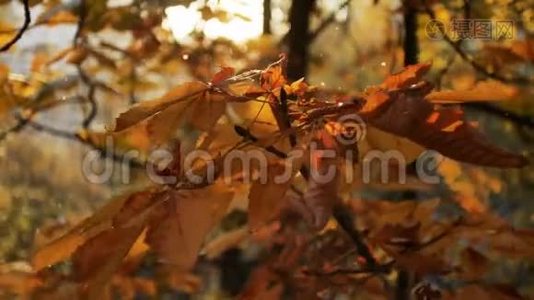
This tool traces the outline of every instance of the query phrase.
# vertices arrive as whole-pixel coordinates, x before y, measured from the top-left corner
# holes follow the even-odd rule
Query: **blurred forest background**
[[[288,77],[294,80],[304,77],[312,85],[336,92],[360,91],[411,64],[430,61],[433,67],[427,77],[438,89],[471,90],[480,82],[492,83],[478,90],[477,101],[462,104],[469,118],[496,144],[531,158],[534,147],[534,19],[534,3],[530,0],[453,0],[449,1],[385,0],[96,0],[29,0],[31,22],[13,46],[0,54],[0,293],[2,299],[29,287],[15,282],[10,272],[31,272],[31,253],[102,206],[106,199],[145,182],[146,178],[133,174],[133,184],[124,185],[119,174],[104,184],[90,184],[81,172],[81,163],[87,151],[104,146],[103,133],[112,126],[115,117],[133,104],[156,97],[180,83],[195,80],[209,81],[221,66],[230,66],[238,70],[261,69],[278,59],[280,52],[288,53]],[[367,186],[353,192],[354,199],[387,199],[396,202],[432,195],[445,199],[455,192],[463,194],[452,202],[468,211],[493,211],[519,228],[534,228],[534,169],[530,166],[521,169],[498,170],[447,161],[440,171],[445,183],[434,189],[414,192],[411,187]],[[205,279],[199,297],[203,299],[217,299],[240,288],[256,259],[258,248],[233,249],[211,262],[201,262],[199,274]],[[448,30],[457,19],[474,20],[513,21],[511,36],[494,34],[488,39],[444,36],[434,24],[444,24]],[[492,270],[492,276],[503,278],[524,293],[534,295],[534,266],[526,261],[502,262]],[[10,42],[25,21],[25,3],[17,0],[0,0],[0,46]],[[246,216],[239,205],[224,220],[218,233],[237,228],[245,222]],[[143,136],[130,136],[120,142],[148,149],[148,142]],[[150,278],[150,263],[145,261],[145,276]]]

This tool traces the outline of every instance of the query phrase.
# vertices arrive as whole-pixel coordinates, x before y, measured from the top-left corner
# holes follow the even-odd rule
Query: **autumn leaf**
[[[91,216],[73,228],[63,236],[40,249],[33,255],[32,264],[35,270],[39,270],[53,265],[68,258],[71,254],[75,252],[77,248],[93,237],[113,227],[114,219],[119,215],[121,219],[124,213],[119,214],[121,211],[125,211],[124,205],[129,202],[133,203],[135,199],[142,199],[149,198],[153,191],[144,191],[125,195],[110,200],[108,204],[103,207]]]
[[[82,245],[77,248],[72,257],[73,267],[75,271],[75,280],[81,283],[83,293],[90,299],[100,299],[105,291],[105,286],[109,284],[109,281],[120,266],[134,244],[143,231],[147,224],[153,210],[161,201],[160,194],[149,190],[132,195],[126,200],[120,209],[113,217],[111,227],[86,241]],[[97,265],[93,264],[96,260],[100,263]]]
[[[262,73],[262,88],[266,90],[274,90],[278,88],[282,88],[286,83],[287,81],[284,74],[283,61],[270,67]]]
[[[146,123],[140,123],[120,132],[91,131],[83,129],[78,132],[77,135],[82,141],[86,141],[101,149],[106,149],[111,141],[113,142],[114,150],[117,154],[125,153],[131,150],[136,150],[141,151],[142,154],[148,153],[148,151],[152,146],[149,137]]]
[[[179,102],[190,100],[208,89],[209,87],[203,83],[199,82],[190,82],[179,86],[166,93],[165,95],[155,100],[147,101],[141,103],[133,107],[119,116],[116,120],[116,126],[114,131],[120,131],[125,129]]]
[[[493,101],[510,100],[516,97],[519,92],[517,88],[494,80],[489,80],[485,81],[481,81],[477,83],[471,88],[467,90],[456,90],[435,91],[425,96],[425,99],[433,103],[445,104],[484,101]]]
[[[425,148],[405,138],[392,134],[386,132],[378,129],[374,127],[369,126],[366,131],[365,140],[370,148],[382,151],[386,151],[395,150],[400,152],[407,163],[414,161],[424,152]],[[362,153],[365,159],[365,152]]]
[[[252,183],[249,194],[248,220],[249,228],[253,233],[260,230],[264,226],[268,224],[276,216],[277,216],[283,204],[284,199],[291,182],[290,178],[281,182],[276,182],[277,176],[281,176],[283,171],[285,170],[281,164],[272,164],[268,166],[267,173],[267,178],[266,182],[263,182],[259,179]]]
[[[72,258],[75,272],[76,280],[82,284],[82,293],[86,295],[88,299],[101,299],[105,287],[109,282],[114,273],[119,267],[133,244],[142,231],[145,224],[140,223],[135,226],[124,228],[112,228],[101,233],[90,239],[77,249]]]
[[[226,99],[229,97],[221,93],[209,92],[205,92],[204,95],[193,104],[190,121],[193,126],[199,130],[208,131],[216,124],[219,119],[224,113],[226,109]]]
[[[418,83],[421,79],[421,77],[429,71],[431,67],[431,64],[426,63],[417,64],[408,66],[398,73],[388,76],[381,85],[382,88],[393,90],[394,89],[401,89],[409,87],[414,84]]]
[[[436,108],[420,95],[413,95],[398,93],[371,111],[361,114],[362,118],[371,125],[379,129],[408,139],[428,149],[435,150],[446,156],[461,161],[486,166],[505,168],[515,168],[524,166],[526,162],[524,157],[501,149],[494,146],[472,125],[464,121],[462,112],[455,108],[444,107]]]
[[[222,67],[220,71],[215,74],[211,80],[211,83],[214,85],[218,85],[225,81],[227,79],[235,75],[235,69],[230,67]]]
[[[224,215],[229,204],[233,197],[233,192],[218,182],[206,188],[196,190],[170,191],[165,195],[166,199],[157,210],[151,220],[147,234],[146,241],[158,256],[158,261],[166,268],[175,269],[180,272],[186,272],[194,266],[197,256],[206,236],[210,231]]]
[[[171,105],[148,119],[147,124],[147,132],[149,140],[156,145],[159,145],[164,143],[170,139],[176,131],[179,126],[184,122],[184,116],[187,112],[186,111],[194,99],[189,99],[191,100],[182,101]]]

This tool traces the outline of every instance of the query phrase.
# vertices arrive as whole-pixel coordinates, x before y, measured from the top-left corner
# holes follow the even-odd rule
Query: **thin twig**
[[[78,45],[80,37],[81,38],[82,37],[83,29],[85,25],[86,17],[87,15],[86,4],[85,0],[80,0],[79,7],[79,14],[78,21],[75,34],[74,35],[72,43],[74,47]]]
[[[22,37],[24,33],[28,28],[31,22],[31,14],[29,6],[29,0],[23,0],[24,12],[24,21],[23,25],[12,39],[3,46],[0,48],[0,52],[4,52],[8,50]]]
[[[83,128],[88,128],[93,121],[96,117],[98,110],[97,101],[96,103],[95,95],[96,89],[95,85],[91,84],[90,83],[87,98],[90,105],[90,108],[89,113],[85,118],[82,123]]]
[[[509,111],[495,105],[488,103],[466,103],[462,106],[484,112],[510,121],[519,126],[524,126],[530,128],[534,128],[534,117],[525,115],[521,115],[517,113]]]
[[[234,125],[234,131],[240,136],[246,140],[255,143],[259,141],[259,139],[252,134],[249,130],[243,127],[238,125]],[[264,148],[267,152],[271,153],[280,158],[285,159],[287,158],[287,154],[282,151],[271,145]]]
[[[28,126],[35,130],[49,134],[53,136],[78,142],[100,152],[103,157],[107,157],[117,162],[128,162],[132,167],[141,168],[145,166],[145,162],[140,161],[116,152],[110,153],[105,149],[84,138],[75,132],[66,131],[33,121],[29,118],[24,118],[20,116],[16,116],[18,123],[9,130],[0,134],[0,142],[8,133],[17,132]]]

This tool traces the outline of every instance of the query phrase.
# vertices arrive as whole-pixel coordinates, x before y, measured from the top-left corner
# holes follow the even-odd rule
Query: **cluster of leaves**
[[[427,64],[413,65],[356,95],[333,93],[310,86],[302,80],[290,82],[285,77],[285,57],[263,70],[253,70],[238,74],[231,68],[224,68],[208,82],[190,82],[177,86],[158,99],[141,102],[119,116],[113,134],[129,134],[144,135],[151,145],[173,144],[176,159],[159,172],[178,176],[176,182],[154,186],[115,198],[89,218],[35,253],[32,262],[33,270],[24,277],[28,281],[17,292],[58,297],[82,295],[95,300],[118,289],[127,297],[133,293],[155,293],[156,282],[131,275],[149,252],[156,256],[158,275],[172,288],[193,291],[198,281],[192,273],[200,252],[211,259],[230,248],[245,243],[259,244],[267,250],[239,296],[244,299],[272,299],[288,293],[302,299],[327,298],[333,294],[362,292],[377,296],[391,296],[391,284],[402,272],[410,271],[419,283],[412,292],[423,300],[440,295],[460,299],[467,295],[508,299],[520,297],[513,287],[486,279],[495,257],[530,258],[534,247],[533,232],[516,230],[491,212],[469,208],[465,201],[460,203],[469,213],[452,213],[445,208],[450,202],[437,199],[396,203],[385,201],[353,201],[348,190],[361,183],[354,182],[345,187],[341,175],[344,168],[359,168],[358,163],[347,165],[344,155],[349,151],[362,154],[364,146],[383,150],[398,149],[410,157],[417,157],[425,148],[435,150],[452,159],[479,165],[514,169],[526,164],[524,157],[501,149],[489,143],[474,125],[465,120],[461,108],[435,103],[466,101],[477,92],[432,92],[432,85],[422,78],[431,66]],[[223,160],[237,149],[246,157],[252,150],[263,152],[269,160],[267,182],[243,182],[244,171],[254,173],[262,166],[251,165],[251,171],[238,164],[233,165],[231,174],[221,172]],[[205,239],[234,205],[244,200],[248,205],[248,227],[227,233],[208,243]],[[350,129],[337,121],[347,114],[358,114],[371,129],[365,141],[355,141],[351,144],[340,143],[339,135],[351,135]],[[212,153],[215,177],[211,179],[205,162],[196,162],[190,170],[183,170],[182,156],[193,150],[203,150]],[[316,181],[310,172],[321,172],[330,167],[336,168],[338,176],[325,183]],[[293,171],[289,181],[277,184],[273,178],[289,165]],[[54,266],[66,260],[71,262],[71,275],[58,275]],[[302,149],[306,154],[303,159],[291,160],[286,153],[295,149]],[[190,182],[185,172],[192,172],[204,178],[199,182]],[[320,153],[327,150],[336,150],[337,158],[327,158]],[[311,142],[320,146],[317,150],[309,148]],[[193,134],[176,135],[185,130]]]
[[[113,199],[93,216],[35,254],[30,268],[17,265],[1,267],[0,286],[15,293],[46,298],[73,298],[81,294],[98,299],[118,292],[125,298],[132,298],[138,293],[154,295],[163,281],[173,289],[192,291],[198,290],[198,279],[194,274],[199,252],[203,258],[213,259],[229,248],[259,244],[266,250],[240,296],[244,298],[278,298],[282,294],[310,298],[328,298],[335,293],[364,294],[391,298],[393,282],[407,271],[413,274],[416,285],[413,295],[425,299],[441,295],[451,298],[520,298],[514,288],[490,278],[497,260],[506,257],[523,259],[531,257],[533,241],[531,232],[515,230],[488,210],[481,199],[486,198],[488,191],[500,192],[500,184],[484,173],[446,159],[439,167],[453,195],[448,199],[394,203],[390,201],[354,201],[352,191],[362,186],[358,179],[347,186],[340,177],[322,185],[306,175],[312,171],[335,166],[338,170],[362,166],[347,164],[342,156],[349,150],[357,156],[370,149],[399,150],[408,158],[415,158],[426,148],[436,150],[453,159],[474,164],[504,168],[521,166],[526,162],[523,157],[502,150],[488,143],[455,105],[465,102],[496,100],[512,97],[518,90],[494,81],[484,81],[460,91],[435,91],[421,78],[431,66],[425,64],[412,66],[361,93],[348,95],[321,90],[309,86],[302,80],[290,82],[284,77],[284,60],[266,68],[235,75],[233,69],[225,68],[211,79],[211,72],[223,47],[235,54],[241,51],[226,41],[217,41],[207,46],[201,35],[197,36],[199,44],[191,49],[167,41],[170,37],[159,28],[163,13],[160,6],[152,6],[140,1],[126,7],[108,7],[107,1],[82,1],[81,5],[44,0],[45,11],[32,26],[78,23],[78,32],[72,45],[52,57],[37,54],[32,65],[32,78],[22,81],[0,63],[0,99],[0,113],[15,107],[23,107],[14,132],[26,126],[82,141],[94,147],[102,148],[108,135],[119,139],[119,152],[134,147],[146,152],[155,145],[170,144],[175,148],[177,159],[160,172],[179,176],[177,182],[132,193]],[[219,171],[215,182],[187,182],[180,157],[195,149],[210,151],[217,167],[232,150],[261,150],[269,159],[269,182],[247,184],[240,181],[244,166],[232,165],[232,185],[225,185]],[[95,90],[115,96],[128,94],[130,103],[137,102],[137,93],[154,88],[153,74],[165,75],[180,68],[183,63],[200,82],[190,82],[174,88],[161,98],[139,104],[119,117],[114,132],[91,132],[90,124],[95,115]],[[67,133],[33,122],[36,114],[68,103],[79,103],[89,108],[81,130]],[[348,145],[338,143],[337,135],[352,135],[337,119],[356,112],[368,124],[366,140]],[[209,235],[225,215],[237,205],[248,209],[248,226],[221,235],[214,239]],[[489,57],[509,58],[508,67],[515,67],[530,56],[528,44],[517,43],[510,46],[487,47]],[[109,29],[132,36],[131,43],[122,49],[101,39],[96,35]],[[42,70],[62,61],[76,67],[78,74],[66,79]],[[144,277],[135,272],[146,259],[155,256],[159,276]],[[293,164],[292,179],[285,184],[275,184],[271,179],[287,164]],[[336,149],[339,158],[326,159],[308,149],[311,140],[322,146],[318,151]],[[228,19],[228,13],[203,7],[201,11],[204,18]],[[295,149],[306,150],[306,158],[291,162],[286,154]],[[205,165],[196,164],[193,172],[206,177]],[[191,1],[156,1],[163,5],[186,4]],[[74,87],[79,91],[90,90],[86,95],[71,94]],[[115,80],[104,82],[97,80],[111,74]],[[2,31],[17,32],[1,23]],[[450,212],[450,206],[460,206],[460,211]],[[466,174],[475,184],[465,182]]]

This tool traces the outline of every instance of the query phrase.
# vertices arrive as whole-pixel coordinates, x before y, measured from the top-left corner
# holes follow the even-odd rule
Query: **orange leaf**
[[[211,82],[213,85],[217,85],[221,83],[227,79],[235,75],[235,69],[230,67],[222,67],[220,71],[215,74],[212,79]]]
[[[114,131],[120,131],[125,129],[179,102],[189,100],[193,97],[197,96],[208,89],[208,86],[200,82],[191,82],[180,85],[168,92],[163,96],[155,100],[147,101],[141,103],[133,107],[127,111],[119,115],[116,121],[116,126]]]
[[[420,81],[422,76],[430,70],[431,64],[427,63],[420,63],[422,64],[411,65],[406,67],[401,71],[399,73],[393,74],[387,77],[382,84],[381,87],[387,89],[401,89],[406,88]]]
[[[488,80],[486,81],[481,81],[471,88],[467,90],[460,90],[436,91],[432,92],[425,97],[425,99],[434,103],[459,103],[483,101],[489,101],[510,100],[517,96],[519,91],[516,87],[504,84],[494,80]]]

